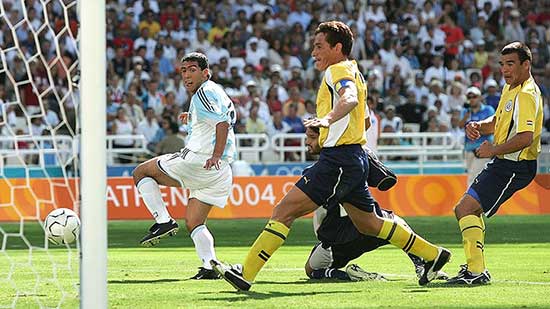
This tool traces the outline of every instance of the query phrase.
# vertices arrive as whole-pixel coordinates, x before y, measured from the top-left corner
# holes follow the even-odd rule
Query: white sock
[[[154,179],[150,177],[145,177],[140,180],[137,185],[137,188],[140,193],[145,204],[149,211],[152,215],[157,223],[165,223],[170,221],[171,217],[167,210],[164,202],[161,195],[158,183]]]
[[[193,241],[198,255],[203,264],[203,267],[207,269],[212,269],[210,264],[210,260],[216,259],[214,247],[214,240],[212,235],[205,224],[198,226],[194,228],[190,236]]]

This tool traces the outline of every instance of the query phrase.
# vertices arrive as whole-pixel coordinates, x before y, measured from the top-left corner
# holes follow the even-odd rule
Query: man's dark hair
[[[353,43],[353,35],[351,30],[349,26],[339,21],[330,21],[328,22],[324,22],[320,24],[315,31],[315,35],[319,33],[324,33],[326,36],[326,40],[329,45],[333,47],[338,43],[342,43],[342,53],[346,56],[350,55]]]
[[[532,54],[528,46],[525,44],[521,42],[516,41],[509,44],[504,47],[501,51],[501,55],[505,55],[515,53],[517,54],[520,61],[520,64],[527,60],[531,61],[532,59]]]
[[[197,52],[193,52],[184,56],[181,60],[182,63],[188,61],[196,61],[198,64],[201,70],[208,69],[209,69],[209,67],[208,58],[204,54]]]
[[[319,127],[307,127],[307,129],[310,129],[315,132],[315,133],[320,134],[320,130]]]

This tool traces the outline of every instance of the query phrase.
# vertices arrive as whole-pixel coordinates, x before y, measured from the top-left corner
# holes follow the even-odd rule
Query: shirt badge
[[[505,111],[508,112],[510,112],[512,110],[512,106],[513,104],[512,100],[510,100],[506,103],[505,107]]]

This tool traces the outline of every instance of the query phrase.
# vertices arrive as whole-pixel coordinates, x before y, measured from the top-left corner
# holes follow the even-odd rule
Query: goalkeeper
[[[313,279],[336,279],[352,281],[385,280],[383,276],[375,272],[367,272],[355,264],[348,265],[344,271],[339,269],[363,254],[374,250],[381,246],[388,244],[386,240],[361,234],[355,227],[343,207],[319,207],[314,213],[313,223],[315,232],[319,241],[313,248],[305,266],[306,275]],[[397,180],[395,174],[381,163],[371,151],[367,150],[370,168],[367,183],[371,186],[383,191],[387,190],[394,186]],[[306,131],[306,143],[309,154],[316,154],[320,152],[320,147],[318,143],[319,128],[308,127]],[[376,203],[374,210],[378,216],[393,220],[400,221],[405,227],[410,228],[403,219],[389,211],[383,209]],[[424,262],[421,258],[409,253],[408,255],[414,266],[419,279],[422,274]],[[448,275],[439,270],[435,279],[446,280]]]

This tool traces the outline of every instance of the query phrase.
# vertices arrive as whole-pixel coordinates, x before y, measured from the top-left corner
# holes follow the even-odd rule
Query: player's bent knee
[[[309,266],[309,258],[306,262],[304,269],[306,275],[310,278],[312,278],[313,273],[313,269]]]

